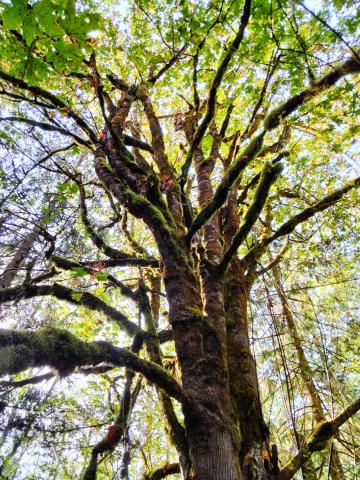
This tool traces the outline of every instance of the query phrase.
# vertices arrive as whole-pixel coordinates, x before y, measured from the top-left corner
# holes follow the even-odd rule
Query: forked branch
[[[282,468],[278,477],[278,480],[290,480],[307,460],[309,459],[313,452],[320,451],[324,449],[327,445],[327,443],[338,431],[341,426],[348,420],[357,413],[360,408],[360,397],[348,407],[338,416],[332,420],[322,422],[317,425],[306,443],[292,460]]]

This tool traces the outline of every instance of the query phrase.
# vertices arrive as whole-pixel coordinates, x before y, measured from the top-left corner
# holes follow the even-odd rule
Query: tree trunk
[[[213,298],[209,300],[213,307],[217,304],[213,317],[204,316],[204,303],[201,296],[199,283],[193,270],[192,261],[189,255],[187,264],[181,264],[178,259],[163,257],[164,265],[163,275],[169,303],[171,323],[182,376],[183,387],[189,400],[188,404],[183,407],[185,422],[186,436],[188,440],[191,463],[188,479],[197,480],[239,480],[241,476],[233,428],[226,355],[225,329],[218,326],[224,311],[222,281],[210,275],[208,285],[213,285]]]
[[[319,394],[313,378],[313,373],[304,351],[301,340],[289,302],[282,284],[281,273],[277,266],[273,268],[273,277],[275,288],[279,296],[288,329],[288,333],[291,338],[296,351],[300,375],[308,396],[311,401],[313,409],[313,415],[317,424],[326,420],[325,414]],[[345,480],[345,477],[337,449],[333,443],[330,460],[330,473],[332,480]]]
[[[238,259],[234,258],[228,270],[226,278],[225,298],[227,330],[227,342],[231,395],[235,416],[235,420],[240,438],[239,448],[238,452],[242,471],[245,478],[263,479],[268,477],[265,469],[262,454],[265,448],[265,442],[267,435],[267,427],[263,418],[258,385],[255,361],[250,348],[248,329],[248,319],[247,312],[249,291],[250,287],[245,277],[243,269]]]
[[[38,236],[40,231],[39,227],[35,226],[31,232],[23,239],[14,255],[12,259],[8,264],[0,276],[0,288],[5,288],[9,287],[16,276],[19,268],[24,261],[27,257],[32,247],[34,242]]]

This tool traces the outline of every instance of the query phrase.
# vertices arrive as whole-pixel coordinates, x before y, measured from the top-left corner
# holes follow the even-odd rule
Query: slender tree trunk
[[[27,257],[30,251],[35,240],[39,234],[39,229],[36,225],[32,230],[23,240],[20,244],[17,250],[12,259],[8,264],[0,276],[0,288],[5,288],[9,287],[14,279],[18,272],[18,269]]]
[[[296,351],[299,368],[299,372],[303,383],[309,397],[312,403],[314,420],[318,423],[325,421],[326,417],[319,394],[313,379],[313,373],[305,354],[300,336],[298,332],[295,320],[284,289],[282,283],[280,269],[276,266],[272,271],[275,288],[279,296],[289,333]],[[342,467],[338,451],[333,443],[330,463],[330,473],[332,480],[345,480],[345,476]]]

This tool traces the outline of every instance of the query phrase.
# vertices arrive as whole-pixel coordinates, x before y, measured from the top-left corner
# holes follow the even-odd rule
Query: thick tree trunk
[[[217,303],[213,319],[204,315],[204,305],[201,296],[200,286],[191,264],[190,254],[188,264],[182,264],[174,258],[164,258],[164,270],[163,275],[170,308],[170,318],[182,376],[183,387],[189,399],[189,404],[184,406],[185,429],[190,451],[191,467],[188,478],[199,480],[239,480],[241,476],[233,430],[225,345],[225,330],[218,327],[223,313],[223,292],[222,283],[213,278],[211,282],[214,288],[214,298],[210,300],[213,306]]]

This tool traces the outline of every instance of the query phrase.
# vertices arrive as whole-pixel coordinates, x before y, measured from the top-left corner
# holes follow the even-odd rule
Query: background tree
[[[1,2],[0,92],[1,98],[1,254],[3,269],[0,279],[3,327],[0,331],[0,374],[7,377],[1,382],[2,454],[0,473],[4,478],[158,479],[178,475],[187,480],[355,478],[358,467],[358,430],[353,418],[360,406],[355,359],[359,334],[356,312],[356,188],[360,183],[355,164],[360,62],[355,35],[359,20],[353,2],[302,3],[283,0],[234,2],[136,1],[127,3],[60,0]]]

